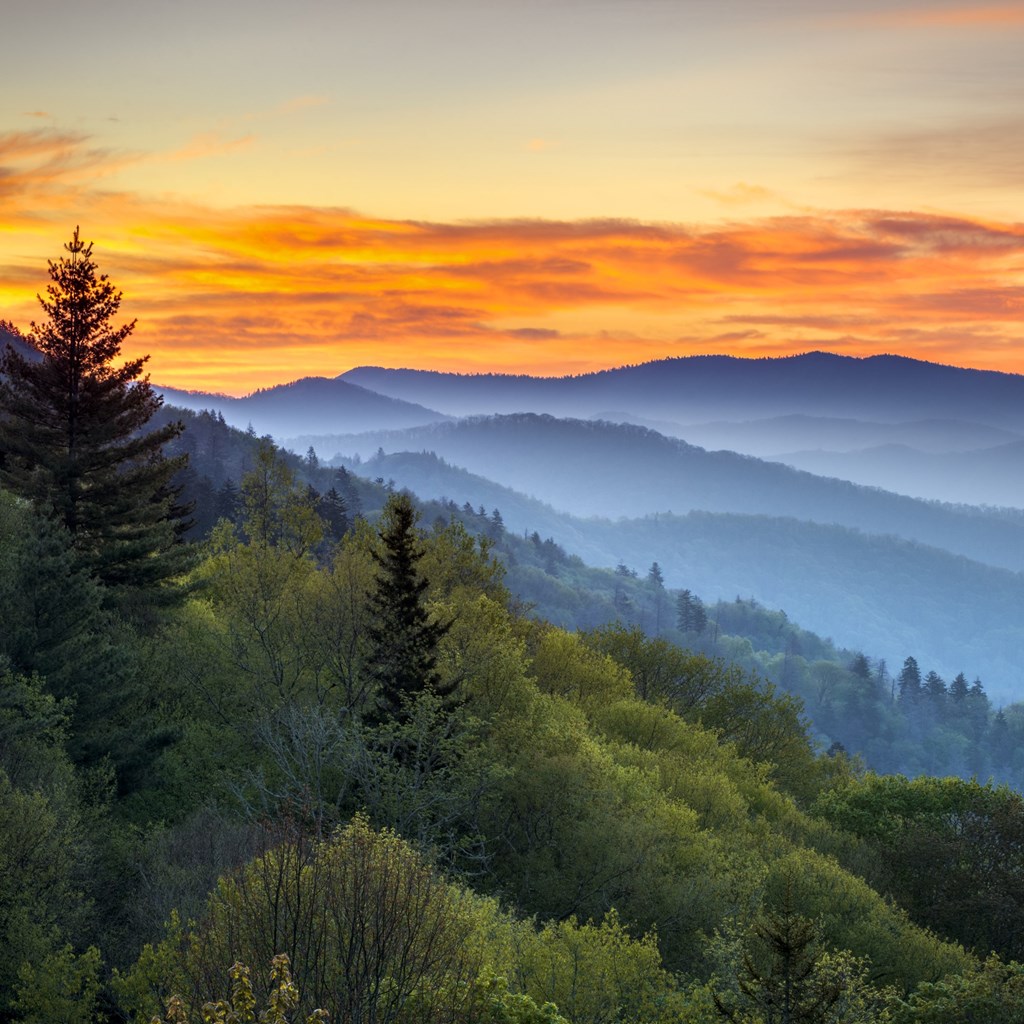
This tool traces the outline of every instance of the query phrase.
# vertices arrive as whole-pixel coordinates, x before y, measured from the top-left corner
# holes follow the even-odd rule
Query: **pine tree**
[[[785,877],[779,905],[774,909],[762,908],[742,943],[737,968],[731,985],[716,984],[711,990],[712,1000],[721,1018],[733,1024],[863,1024],[883,1019],[881,1013],[890,996],[873,988],[868,979],[867,962],[848,952],[830,953],[823,948],[819,925],[796,912],[793,878]]]
[[[143,430],[162,402],[142,373],[146,357],[113,365],[136,323],[113,326],[122,296],[104,275],[98,275],[91,244],[81,242],[77,227],[63,257],[49,264],[51,283],[39,300],[47,318],[40,324],[33,322],[30,340],[43,357],[34,363],[8,347],[0,363],[0,482],[66,528],[79,564],[115,593],[137,595],[141,591],[170,593],[165,582],[183,570],[189,552],[179,542],[188,512],[176,506],[172,477],[185,465],[186,457],[164,458],[162,448],[184,430],[178,421],[144,434]]]
[[[899,690],[899,703],[905,707],[909,707],[915,705],[921,697],[921,676],[918,664],[914,657],[908,656],[905,661],[898,678]]]
[[[702,634],[707,627],[707,613],[702,601],[685,588],[678,594],[676,602],[677,612],[677,626],[680,632]]]
[[[348,507],[345,500],[333,485],[321,498],[317,507],[318,512],[326,525],[328,534],[333,541],[339,541],[351,527]]]
[[[369,596],[373,622],[368,629],[370,649],[367,661],[370,674],[378,687],[377,709],[367,717],[377,721],[405,721],[409,715],[411,702],[424,691],[431,691],[440,697],[447,697],[455,685],[443,686],[436,670],[436,646],[450,629],[450,623],[432,621],[423,603],[423,595],[429,584],[418,572],[417,565],[423,553],[416,531],[416,513],[408,496],[399,494],[390,496],[384,510],[379,531],[383,549],[371,552],[378,568],[375,588]]]
[[[968,694],[969,690],[966,678],[961,671],[954,679],[950,686],[949,695],[954,704],[960,704],[964,701]]]

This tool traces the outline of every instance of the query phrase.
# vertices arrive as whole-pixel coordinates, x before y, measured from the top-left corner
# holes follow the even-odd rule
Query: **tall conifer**
[[[450,623],[433,621],[423,603],[423,595],[429,583],[418,574],[417,565],[423,553],[416,531],[416,513],[409,498],[400,494],[390,496],[383,514],[379,533],[383,548],[372,553],[378,568],[375,587],[370,596],[373,621],[369,629],[370,651],[367,661],[370,674],[379,687],[376,710],[367,717],[372,721],[404,721],[409,715],[409,703],[426,690],[442,697],[448,696],[455,686],[443,686],[436,670],[436,646],[450,628]]]
[[[136,322],[114,325],[122,297],[92,259],[92,245],[81,241],[77,227],[63,257],[49,264],[51,283],[39,300],[46,317],[41,323],[33,323],[29,339],[43,358],[32,362],[8,346],[0,361],[0,482],[68,529],[78,563],[114,592],[135,600],[142,589],[152,596],[167,590],[162,585],[183,568],[187,554],[179,539],[186,511],[176,504],[172,477],[185,463],[185,457],[164,458],[163,446],[183,432],[179,421],[145,433],[144,428],[162,402],[142,373],[147,356],[115,364],[123,342],[131,334]]]

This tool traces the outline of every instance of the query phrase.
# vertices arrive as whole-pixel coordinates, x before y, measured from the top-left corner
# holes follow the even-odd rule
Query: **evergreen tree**
[[[98,275],[91,244],[81,242],[77,227],[64,257],[48,264],[51,280],[46,297],[38,297],[47,319],[32,325],[31,341],[43,358],[32,362],[8,347],[0,360],[0,482],[28,500],[67,529],[78,563],[106,585],[135,595],[148,587],[153,593],[186,566],[187,549],[178,542],[186,526],[171,479],[185,465],[186,457],[164,458],[162,448],[184,430],[178,421],[146,433],[142,432],[162,402],[142,373],[146,357],[113,365],[135,322],[113,326],[122,296],[104,275]]]
[[[876,991],[869,983],[866,962],[845,951],[831,954],[824,949],[818,924],[796,913],[792,878],[784,881],[781,903],[776,909],[762,909],[739,947],[739,963],[730,984],[719,983],[712,988],[712,1001],[722,1019],[734,1024],[862,1024],[889,1018],[881,1015],[889,994]]]
[[[964,701],[968,694],[969,690],[966,678],[962,672],[955,677],[950,686],[949,695],[952,700],[955,704],[960,704]]]
[[[358,519],[362,514],[358,491],[349,472],[343,467],[339,467],[335,473],[335,486],[344,501],[347,513],[351,519]]]
[[[707,613],[702,601],[689,590],[685,589],[678,594],[676,602],[677,610],[677,625],[680,632],[702,634],[707,627]]]
[[[932,669],[927,675],[924,684],[924,694],[935,709],[940,710],[944,708],[947,695],[947,690],[945,681]]]
[[[379,534],[382,549],[371,551],[378,570],[370,601],[373,620],[368,629],[370,649],[367,661],[370,674],[378,687],[377,708],[368,718],[378,721],[406,721],[410,715],[410,704],[426,690],[444,698],[452,692],[454,684],[442,687],[436,668],[436,647],[452,625],[432,620],[422,601],[429,582],[420,576],[417,567],[423,553],[416,529],[417,514],[408,495],[398,494],[390,496],[383,512]]]
[[[850,663],[849,668],[850,673],[862,680],[866,681],[870,679],[871,675],[871,668],[868,658],[862,653],[857,652],[854,656]]]
[[[345,500],[333,485],[322,497],[317,506],[318,512],[325,524],[330,538],[335,541],[340,540],[350,528],[351,524],[348,507]]]
[[[225,519],[232,523],[237,523],[241,510],[241,498],[238,485],[229,477],[224,480],[215,497],[215,507],[217,519]]]
[[[906,707],[914,705],[921,695],[921,673],[916,659],[911,656],[906,658],[898,678],[899,692],[899,702]]]

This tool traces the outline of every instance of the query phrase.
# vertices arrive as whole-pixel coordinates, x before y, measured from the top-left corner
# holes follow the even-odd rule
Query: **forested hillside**
[[[44,826],[47,845],[33,859],[9,862],[8,913],[24,923],[11,937],[3,992],[8,1016],[36,1020],[55,1004],[85,1020],[93,1007],[147,1018],[173,990],[189,1007],[226,992],[231,961],[251,963],[258,995],[271,953],[288,953],[305,1006],[363,1007],[382,997],[345,962],[348,938],[329,924],[380,887],[397,886],[387,905],[428,927],[370,953],[381,970],[415,954],[417,969],[399,977],[395,1020],[423,1001],[452,1020],[475,1018],[462,999],[516,1000],[519,1007],[555,1002],[566,1020],[718,1019],[714,1001],[761,1007],[798,956],[817,986],[842,978],[828,1019],[880,1020],[932,998],[921,984],[945,977],[971,987],[1008,968],[981,962],[955,943],[1016,955],[1012,939],[975,906],[940,917],[945,941],[922,929],[941,925],[903,877],[878,878],[876,892],[856,876],[878,839],[843,824],[843,808],[859,800],[931,800],[901,789],[879,796],[842,756],[815,754],[796,707],[762,692],[743,672],[616,630],[580,635],[519,615],[510,603],[500,567],[458,523],[412,533],[405,498],[390,498],[378,529],[360,524],[327,549],[308,493],[266,446],[242,486],[242,526],[221,525],[193,574],[194,592],[155,623],[128,632],[87,578],[81,592],[98,594],[88,619],[66,600],[60,640],[78,653],[62,679],[37,676],[56,643],[24,626],[4,640],[12,732],[4,750],[7,851]],[[4,500],[5,600],[25,601],[44,545],[61,557],[45,522],[8,497]],[[430,622],[438,626],[406,688],[390,696],[387,665],[397,631],[418,634]],[[1024,813],[1007,793],[969,785],[947,795],[975,814],[993,802],[994,842]],[[395,619],[386,642],[377,626],[397,610],[393,588],[405,578],[391,560],[407,544],[412,556],[409,583],[425,618]],[[271,879],[309,893],[311,918],[271,899]],[[804,938],[780,960],[766,938],[800,923]],[[917,924],[880,897],[881,890],[917,909]],[[762,717],[743,710],[753,687],[767,707]],[[743,949],[766,959],[754,985]],[[101,695],[96,688],[96,656],[110,666]],[[931,827],[940,842],[946,818],[939,813]]]
[[[590,631],[617,621],[740,668],[800,699],[822,750],[837,742],[874,770],[990,777],[1024,786],[1024,713],[999,685],[1001,669],[1017,680],[1016,661],[993,662],[987,631],[1011,635],[1018,629],[1016,594],[1001,591],[1016,579],[921,547],[840,530],[822,530],[824,550],[807,549],[807,535],[799,524],[767,520],[761,533],[747,521],[707,515],[612,525],[567,519],[544,505],[422,455],[381,456],[351,470],[323,465],[317,459],[280,454],[304,485],[335,540],[361,515],[376,516],[397,482],[439,498],[421,503],[425,522],[461,522],[472,534],[484,538],[504,563],[508,590],[540,617],[568,629]],[[193,537],[206,536],[219,515],[238,520],[242,510],[234,480],[253,466],[262,441],[226,426],[217,415],[185,413],[187,428],[173,449],[191,453],[187,492],[195,501]],[[778,612],[730,585],[733,561],[745,571],[764,560],[763,582],[769,592],[785,579],[786,562],[812,567]],[[939,640],[927,634],[906,645],[893,636],[892,622],[909,605],[922,622],[946,607],[958,609],[956,618],[944,621]],[[841,647],[802,627],[820,613],[824,595],[850,610]],[[869,574],[879,551],[861,552],[863,544],[884,548],[881,559],[901,569],[886,586]],[[707,612],[699,632],[679,614],[678,602],[684,591]],[[965,617],[961,605],[966,592],[991,616]],[[899,680],[907,659],[919,664],[920,686]],[[958,678],[973,690],[966,715],[959,702],[965,695]],[[833,561],[844,543],[850,545],[849,562]],[[628,547],[631,528],[647,546]],[[650,580],[651,563],[656,561],[662,584]],[[159,417],[173,418],[181,412],[167,409]],[[853,570],[869,572],[859,585]],[[814,558],[829,571],[816,572]],[[681,587],[666,582],[669,571]]]
[[[865,656],[840,651],[750,602],[708,606],[690,590],[667,591],[660,568],[591,570],[550,539],[508,533],[500,510],[415,501],[382,478],[368,481],[231,429],[219,415],[162,410],[132,363],[115,385],[104,368],[130,327],[106,334],[106,359],[68,362],[59,306],[39,366],[5,355],[0,395],[0,919],[6,955],[0,968],[0,1019],[27,1022],[191,1021],[324,1019],[406,1024],[664,1024],[789,1019],[850,1024],[958,1021],[984,1004],[990,1021],[1018,1021],[1024,997],[1018,898],[1024,802],[1016,791],[974,781],[873,775],[836,740],[851,717],[865,738],[890,737],[883,754],[928,752],[937,735],[972,758],[1012,723],[992,714],[981,684],[916,678],[909,658],[886,702],[887,670]],[[71,449],[54,425],[82,410],[57,383],[62,372],[82,373],[90,412]],[[817,695],[814,710],[758,675],[774,664],[793,691]],[[69,275],[87,279],[89,251],[74,236]],[[103,281],[89,285],[114,314],[118,299]],[[96,529],[93,510],[105,508],[111,529]],[[126,407],[143,418],[103,416]],[[23,383],[41,400],[33,414]]]
[[[685,516],[663,514],[616,522],[570,516],[425,453],[400,452],[360,462],[342,460],[353,471],[391,481],[423,496],[500,509],[504,524],[514,532],[539,532],[592,565],[613,566],[622,562],[639,570],[657,560],[670,587],[688,588],[710,601],[755,596],[769,606],[784,608],[795,621],[848,647],[865,649],[892,663],[914,652],[926,652],[937,672],[951,678],[966,668],[986,679],[1001,703],[1018,699],[1021,681],[1017,656],[1022,638],[1018,609],[1024,599],[1021,574],[982,565],[938,549],[887,535],[869,535],[856,530],[776,517],[695,512]]]

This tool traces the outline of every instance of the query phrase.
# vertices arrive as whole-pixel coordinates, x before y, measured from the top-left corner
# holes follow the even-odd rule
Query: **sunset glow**
[[[1024,225],[1020,221],[1018,104],[1024,4],[791,4],[769,19],[761,6],[738,1],[679,13],[649,3],[595,8],[577,25],[571,5],[526,5],[526,14],[458,3],[384,5],[395,19],[393,76],[385,79],[359,50],[328,64],[329,46],[385,45],[388,17],[350,11],[340,20],[306,5],[286,30],[269,10],[213,19],[208,34],[147,39],[154,68],[192,53],[190,76],[160,90],[130,52],[120,69],[111,61],[119,35],[138,42],[150,28],[127,4],[112,35],[71,45],[72,10],[57,0],[44,6],[69,13],[69,38],[54,49],[69,76],[86,54],[99,71],[72,90],[34,74],[16,44],[12,81],[22,72],[21,96],[3,95],[0,139],[0,315],[27,330],[46,282],[46,265],[79,223],[101,266],[124,292],[123,315],[140,321],[128,354],[150,353],[150,375],[164,385],[238,393],[307,375],[335,375],[359,364],[563,374],[675,355],[718,352],[761,357],[821,348],[856,355],[891,352],[960,365],[1024,372]],[[19,11],[11,31],[27,43],[46,11]],[[528,74],[494,46],[500,29],[532,70]],[[565,47],[551,40],[570,23],[577,31]],[[305,26],[305,59],[296,58],[297,27]],[[265,59],[280,27],[278,60]],[[597,61],[601,46],[619,60]]]

